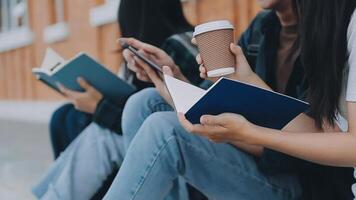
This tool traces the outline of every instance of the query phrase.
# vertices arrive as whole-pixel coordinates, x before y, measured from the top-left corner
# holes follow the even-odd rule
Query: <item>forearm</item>
[[[271,87],[268,86],[256,73],[252,72],[251,75],[247,76],[240,77],[238,73],[233,75],[234,76],[228,77],[235,80],[238,80],[242,82],[256,86],[267,90],[272,91]]]
[[[290,133],[259,127],[256,130],[258,134],[257,144],[295,157],[317,163],[326,165],[339,166],[347,166],[349,167],[356,166],[356,137],[349,133]]]
[[[261,156],[263,151],[263,147],[262,146],[252,145],[241,142],[234,142],[233,145],[246,152],[257,157],[260,157]]]

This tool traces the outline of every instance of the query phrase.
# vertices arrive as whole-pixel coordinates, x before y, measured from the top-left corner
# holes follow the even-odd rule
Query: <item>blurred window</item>
[[[60,42],[66,40],[69,36],[70,32],[69,31],[69,26],[66,19],[65,10],[65,3],[67,3],[63,0],[50,0],[49,9],[50,17],[50,23],[44,30],[44,41],[48,43],[53,43]]]
[[[0,0],[0,19],[1,21],[0,26],[0,30],[1,32],[5,32],[15,30],[21,28],[28,27],[28,15],[27,0]]]
[[[117,13],[120,2],[120,0],[104,0],[106,1],[101,1],[101,3],[91,9],[89,14],[90,16],[89,21],[90,19],[90,24],[95,27],[101,26],[106,24],[115,23],[117,20]]]
[[[33,42],[33,34],[30,30],[29,23],[28,0],[0,0],[0,53],[29,45]]]

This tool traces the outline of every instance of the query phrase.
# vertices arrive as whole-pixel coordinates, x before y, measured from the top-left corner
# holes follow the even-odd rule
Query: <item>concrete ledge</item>
[[[48,123],[49,120],[54,110],[58,108],[59,106],[64,104],[66,102],[60,101],[62,102],[51,102],[31,101],[0,101],[0,119],[19,121],[34,123]]]

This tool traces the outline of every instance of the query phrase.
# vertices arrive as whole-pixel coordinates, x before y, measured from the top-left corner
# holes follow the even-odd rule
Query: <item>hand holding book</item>
[[[178,117],[180,122],[185,129],[189,132],[195,134],[208,138],[210,141],[218,143],[228,143],[232,144],[241,142],[252,145],[259,145],[257,138],[259,137],[254,137],[263,132],[259,130],[263,127],[259,127],[251,123],[242,116],[242,115],[230,113],[225,113],[218,115],[206,115],[202,116],[200,120],[200,124],[193,124],[189,121],[188,121],[183,113],[178,113]]]
[[[81,109],[86,112],[93,112],[99,99],[103,96],[117,105],[124,105],[128,97],[135,92],[134,88],[123,80],[118,77],[86,53],[81,53],[69,60],[65,60],[59,56],[56,52],[51,49],[47,49],[45,57],[40,68],[34,68],[33,72],[39,80],[60,93],[65,94],[73,101],[80,101],[81,103],[76,102]],[[58,83],[64,87],[58,87]],[[82,79],[77,79],[82,76]],[[90,104],[89,106],[85,104]]]
[[[103,95],[86,81],[82,78],[80,76],[77,80],[78,83],[84,91],[85,92],[80,92],[72,90],[71,90],[60,84],[58,84],[59,89],[64,95],[68,100],[70,100],[77,110],[88,113],[93,114],[95,111],[98,104],[101,100],[103,97]]]

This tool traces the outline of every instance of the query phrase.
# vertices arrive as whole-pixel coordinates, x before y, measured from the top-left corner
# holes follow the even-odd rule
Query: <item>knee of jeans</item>
[[[149,142],[149,141],[161,144],[172,138],[176,136],[175,129],[176,126],[179,126],[179,122],[178,120],[175,112],[157,112],[152,114],[145,120],[140,129],[135,137],[136,140],[136,138],[140,140],[147,140],[144,142]]]
[[[125,129],[124,131],[126,124],[129,128],[130,127],[130,123],[134,121],[133,120],[141,115],[141,113],[146,112],[149,106],[150,102],[155,100],[156,99],[161,98],[155,88],[148,88],[140,91],[131,96],[127,101],[124,108],[122,116],[122,124],[123,132],[125,132]]]
[[[132,95],[127,101],[125,105],[124,112],[124,114],[130,112],[142,109],[143,108],[144,108],[151,99],[161,98],[159,94],[155,88],[146,88]]]

